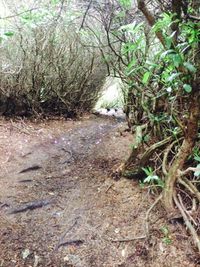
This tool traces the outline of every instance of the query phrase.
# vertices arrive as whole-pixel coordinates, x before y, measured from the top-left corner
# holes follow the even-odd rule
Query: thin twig
[[[129,242],[141,239],[145,239],[146,237],[146,235],[142,236],[134,237],[130,238],[118,239],[110,239],[111,242]]]
[[[26,13],[31,12],[35,10],[37,10],[41,7],[35,7],[37,8],[32,8],[22,12],[12,15],[4,17],[0,17],[1,20],[13,18],[21,15]]]
[[[152,210],[162,198],[162,194],[160,194],[156,199],[149,209],[148,210],[145,217],[145,229],[146,237],[149,238],[149,219],[150,213]]]
[[[54,250],[57,251],[60,247],[61,246],[65,243],[64,240],[65,236],[66,238],[67,233],[68,233],[74,228],[77,223],[79,217],[77,218],[76,218],[74,222],[64,233],[59,240]]]
[[[90,8],[93,0],[90,0],[90,1],[84,14],[82,22],[80,27],[80,31],[84,26],[84,23]]]
[[[113,183],[109,185],[105,191],[106,194],[110,189],[111,189],[114,184]]]
[[[24,129],[14,123],[12,119],[11,122],[12,127],[17,129],[21,132],[28,135],[32,135],[31,134],[27,129]]]
[[[72,246],[70,245],[78,246],[82,245],[84,242],[84,240],[78,239],[74,239],[76,240],[71,240],[65,241],[61,243],[58,245],[58,249],[63,246]]]
[[[189,220],[193,222],[196,227],[197,225],[197,224],[195,220],[193,218],[190,213],[192,212],[190,211],[188,211],[185,207],[184,205],[181,197],[179,193],[178,195],[178,198],[180,203],[182,207],[185,212],[185,213],[188,217]]]

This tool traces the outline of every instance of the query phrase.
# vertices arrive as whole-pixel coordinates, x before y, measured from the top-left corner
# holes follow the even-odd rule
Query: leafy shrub
[[[48,113],[59,114],[65,114],[68,116],[73,116],[84,111],[89,111],[95,104],[99,96],[99,92],[105,80],[106,72],[99,50],[92,47],[87,46],[89,40],[85,38],[84,34],[78,30],[78,21],[72,22],[68,13],[63,10],[63,14],[53,13],[48,10],[39,10],[26,13],[20,16],[9,24],[9,26],[2,28],[0,56],[2,63],[0,67],[0,94],[1,114],[8,115],[14,114],[21,115],[44,114]]]

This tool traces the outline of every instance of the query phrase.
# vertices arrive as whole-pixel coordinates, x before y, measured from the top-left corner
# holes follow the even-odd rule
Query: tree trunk
[[[198,132],[198,122],[200,115],[200,96],[199,89],[197,85],[196,84],[194,89],[193,87],[193,93],[191,96],[190,108],[189,113],[189,117],[187,125],[185,131],[185,136],[182,144],[175,160],[170,168],[169,172],[167,176],[164,192],[164,204],[166,209],[169,213],[169,214],[173,212],[174,208],[173,199],[173,191],[175,187],[176,182],[179,177],[179,172],[183,167],[186,160],[189,156],[195,144],[197,138]]]
[[[141,11],[145,17],[151,27],[155,24],[156,20],[152,13],[151,13],[146,6],[146,4],[144,0],[137,0],[138,4],[138,7]],[[161,31],[156,31],[156,35],[159,40],[164,47],[165,47],[165,41],[163,35]]]

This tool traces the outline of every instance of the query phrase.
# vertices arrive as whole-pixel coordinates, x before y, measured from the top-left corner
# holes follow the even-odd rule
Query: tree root
[[[186,178],[180,177],[178,180],[179,183],[183,185],[186,189],[188,189],[189,192],[198,199],[199,203],[200,201],[200,193],[197,188],[193,185],[191,181],[190,181]]]
[[[160,194],[156,199],[154,202],[147,211],[146,213],[145,220],[145,235],[140,236],[136,237],[132,237],[119,239],[108,239],[112,242],[129,242],[142,239],[147,239],[148,241],[149,237],[149,218],[150,214],[153,209],[158,203],[162,198],[162,194]]]
[[[137,146],[132,152],[127,161],[122,165],[121,165],[119,170],[121,175],[128,178],[141,178],[144,174],[142,168],[145,167],[153,153],[158,149],[162,147],[172,141],[174,137],[173,136],[169,136],[171,137],[168,137],[163,140],[156,143],[151,146],[144,152],[142,156],[134,166],[133,163],[137,158],[139,153],[141,149],[140,148],[137,144]],[[131,169],[130,167],[131,165]]]
[[[187,211],[182,202],[180,195],[178,195],[178,199],[175,192],[173,195],[173,197],[174,201],[181,214],[186,225],[186,226],[190,232],[194,242],[198,249],[198,250],[200,254],[200,239],[195,229],[189,219],[187,213]]]
[[[166,149],[164,153],[162,166],[162,170],[164,175],[167,176],[168,172],[167,167],[167,162],[168,156],[171,150],[174,146],[176,143],[180,142],[181,139],[183,139],[183,137],[180,138],[171,143]]]

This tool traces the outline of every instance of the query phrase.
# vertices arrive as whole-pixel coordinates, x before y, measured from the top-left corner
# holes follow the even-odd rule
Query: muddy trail
[[[187,233],[181,225],[166,223],[160,204],[152,211],[150,219],[150,240],[145,239],[145,220],[146,212],[157,197],[146,190],[142,189],[137,181],[129,180],[122,178],[118,180],[113,179],[112,173],[127,156],[131,146],[132,135],[122,131],[126,126],[125,122],[121,122],[114,119],[91,116],[78,121],[67,121],[63,120],[39,122],[3,120],[0,121],[0,164],[1,168],[0,185],[0,266],[9,267],[40,267],[60,267],[64,266],[79,267],[130,267],[135,266],[174,267],[195,266],[199,264],[197,256],[193,250]],[[168,233],[162,230],[168,228]]]

